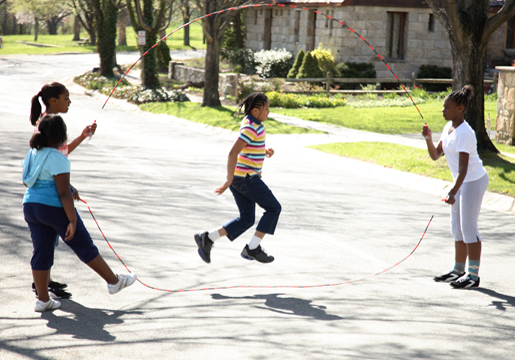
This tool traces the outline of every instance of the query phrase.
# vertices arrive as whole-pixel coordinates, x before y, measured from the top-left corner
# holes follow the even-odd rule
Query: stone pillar
[[[497,143],[511,145],[515,145],[515,67],[501,66],[495,68],[499,70],[497,111],[496,126],[496,135],[495,139]]]

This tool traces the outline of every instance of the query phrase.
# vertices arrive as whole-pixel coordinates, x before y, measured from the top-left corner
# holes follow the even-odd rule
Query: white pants
[[[478,229],[478,221],[482,200],[489,184],[489,178],[486,174],[478,180],[470,182],[463,183],[455,197],[456,201],[451,207],[451,229],[452,235],[455,241],[462,241],[467,244],[474,243],[481,240]]]

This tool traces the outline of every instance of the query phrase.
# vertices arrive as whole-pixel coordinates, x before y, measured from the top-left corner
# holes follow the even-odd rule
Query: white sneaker
[[[36,302],[34,310],[37,312],[45,312],[45,311],[58,309],[61,305],[62,304],[58,301],[54,300],[50,297],[49,301],[45,302],[38,300]]]
[[[110,284],[108,284],[108,289],[110,294],[115,294],[119,292],[123,289],[127,287],[132,285],[136,280],[137,277],[136,274],[129,274],[127,275],[117,275],[119,281],[115,284],[114,285]]]

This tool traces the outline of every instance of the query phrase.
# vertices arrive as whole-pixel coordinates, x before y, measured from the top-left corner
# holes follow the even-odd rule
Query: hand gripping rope
[[[137,63],[160,43],[179,30],[203,19],[230,11],[236,11],[249,8],[272,7],[290,8],[313,12],[319,15],[327,17],[329,20],[337,22],[343,27],[348,29],[362,40],[376,55],[385,65],[399,83],[408,96],[423,120],[424,118],[418,107],[406,88],[386,61],[364,37],[343,22],[332,17],[315,10],[290,4],[255,4],[251,5],[246,5],[225,9],[205,15],[180,26],[162,38],[155,44],[145,52],[132,64],[114,87],[108,96],[101,109],[102,111],[118,86],[125,78],[131,70]],[[235,289],[248,288],[265,288],[269,289],[274,288],[311,288],[330,287],[344,285],[365,280],[383,274],[396,267],[410,257],[416,251],[424,237],[430,224],[434,217],[434,214],[430,219],[419,241],[410,253],[400,261],[389,267],[377,273],[364,277],[338,283],[314,285],[289,285],[259,286],[246,285],[242,286],[232,286],[192,289],[178,289],[174,290],[157,288],[149,285],[143,282],[138,278],[136,280],[144,286],[154,290],[173,293],[203,291],[214,290]],[[87,202],[81,199],[81,200],[87,207],[100,232],[110,248],[129,273],[132,273],[111,245],[102,231]]]
[[[406,260],[416,251],[423,239],[431,222],[433,221],[434,215],[432,215],[419,241],[410,253],[400,261],[389,267],[377,273],[364,277],[337,283],[313,285],[270,285],[272,286],[262,285],[258,286],[252,285],[230,286],[217,287],[181,289],[164,289],[151,286],[143,282],[137,277],[137,281],[144,286],[154,290],[172,293],[203,291],[217,290],[236,289],[245,289],[249,288],[256,289],[292,288],[298,288],[300,289],[311,288],[332,287],[350,284],[372,278],[385,273],[390,270],[396,267]],[[124,266],[129,273],[132,273],[129,268],[116,252],[102,231],[92,211],[86,201],[80,199],[87,207],[91,215],[99,230],[109,247]]]

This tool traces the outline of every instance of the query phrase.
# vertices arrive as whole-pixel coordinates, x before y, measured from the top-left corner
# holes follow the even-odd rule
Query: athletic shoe
[[[198,253],[204,262],[209,263],[211,262],[210,256],[210,252],[213,246],[213,241],[210,240],[208,236],[208,232],[204,232],[204,233],[195,234],[194,237],[196,243],[198,247]]]
[[[242,257],[248,260],[256,260],[261,263],[269,263],[274,261],[274,257],[268,255],[259,245],[256,249],[252,250],[249,249],[248,245],[246,245],[243,250],[241,254]]]
[[[449,282],[454,281],[466,274],[464,273],[458,274],[452,271],[449,272],[438,276],[436,276],[432,279],[436,282]]]
[[[61,288],[53,288],[49,287],[48,290],[50,292],[56,296],[54,297],[67,299],[69,298],[73,295],[72,294],[66,291]]]
[[[44,302],[40,300],[37,300],[35,306],[34,310],[37,312],[44,312],[50,310],[54,310],[59,308],[61,304],[59,301],[54,300],[50,298],[47,302]]]
[[[462,289],[478,287],[480,283],[480,279],[479,276],[477,280],[475,280],[471,279],[469,275],[466,276],[461,278],[456,281],[451,282],[450,284],[453,288]]]
[[[136,274],[130,274],[126,275],[117,275],[119,281],[115,284],[108,284],[108,289],[110,294],[115,294],[119,292],[123,289],[130,286],[135,282],[137,277]]]
[[[49,284],[48,285],[49,288],[58,289],[63,289],[67,287],[68,287],[68,285],[63,283],[61,283],[51,280]],[[33,291],[36,291],[35,283],[33,281],[32,286]]]

